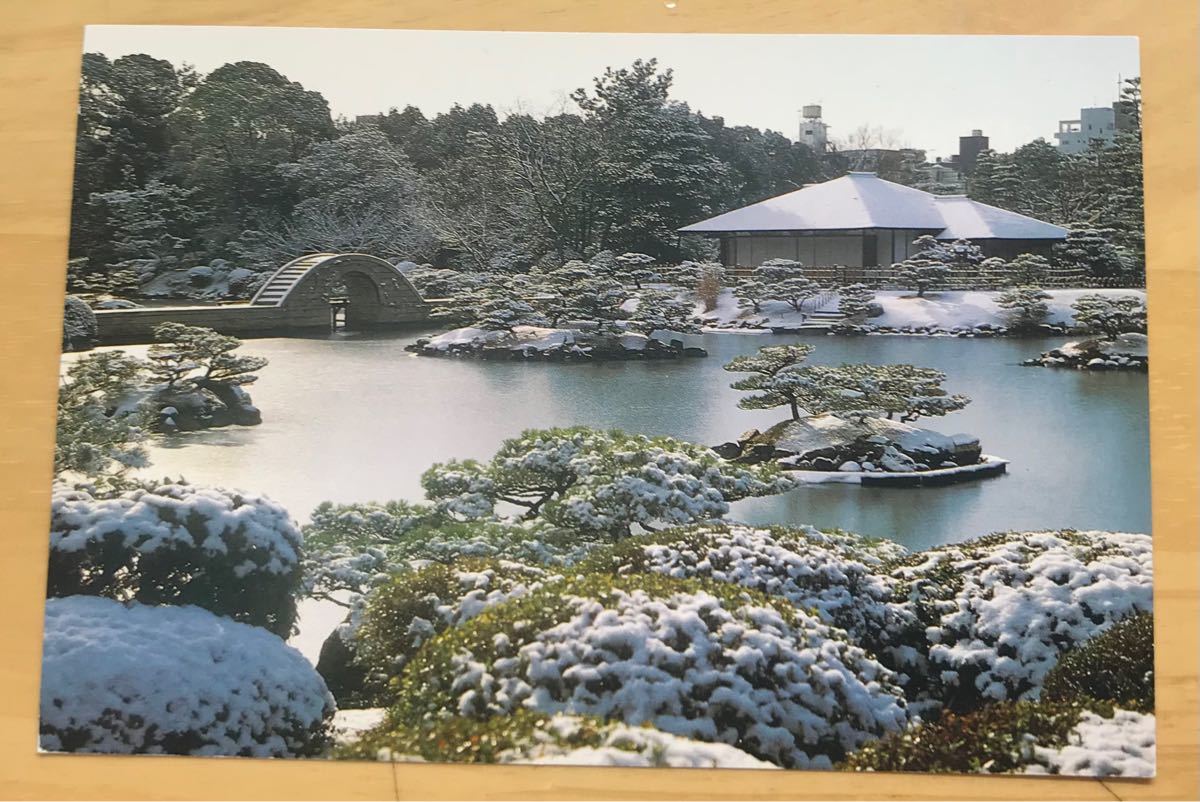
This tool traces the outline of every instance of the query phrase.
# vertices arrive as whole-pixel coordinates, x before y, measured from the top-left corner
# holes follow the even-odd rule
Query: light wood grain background
[[[1197,12],[1194,0],[1041,0],[844,0],[801,3],[796,0],[576,0],[60,0],[1,0],[0,5],[0,332],[0,634],[0,795],[12,798],[307,799],[410,798],[985,799],[1195,799],[1200,794],[1197,671],[1200,648],[1198,607],[1198,396],[1197,155],[1200,145],[1197,123]],[[212,759],[39,756],[35,754],[39,658],[55,392],[66,253],[75,107],[83,25],[102,23],[312,26],[342,27],[680,32],[1115,34],[1141,36],[1144,90],[1151,346],[1151,384],[1158,683],[1158,778],[1149,782],[743,771],[430,766]]]

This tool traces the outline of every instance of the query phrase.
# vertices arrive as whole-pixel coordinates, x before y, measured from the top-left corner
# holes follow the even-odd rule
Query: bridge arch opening
[[[347,302],[345,314],[345,326],[348,330],[372,328],[379,325],[382,306],[380,286],[371,276],[356,270],[346,270],[341,276],[342,288]]]

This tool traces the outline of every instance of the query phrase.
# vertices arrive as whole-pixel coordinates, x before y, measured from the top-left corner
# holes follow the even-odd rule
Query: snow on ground
[[[1035,774],[1053,773],[1062,775],[1089,776],[1153,777],[1155,773],[1156,753],[1155,715],[1116,709],[1112,718],[1106,718],[1091,712],[1085,712],[1069,737],[1071,743],[1059,749],[1034,747],[1034,752],[1038,763],[1027,767],[1026,773]]]
[[[616,724],[606,731],[602,745],[571,748],[562,746],[549,739],[542,743],[500,753],[498,762],[513,763],[641,767],[703,768],[742,768],[777,769],[781,767],[757,758],[731,745],[698,741],[647,728]],[[549,728],[564,737],[569,737],[577,719],[559,714],[550,721]]]
[[[876,326],[897,328],[930,326],[946,329],[984,325],[1001,326],[1006,324],[1004,311],[995,304],[1001,291],[951,291],[931,292],[919,299],[914,292],[881,290],[876,293],[875,301],[883,307],[883,315],[866,321]],[[756,321],[765,328],[776,327],[790,328],[799,326],[813,310],[806,305],[804,314],[797,312],[783,301],[768,301],[763,304],[760,314],[739,307],[732,289],[722,289],[715,309],[706,313],[701,305],[697,306],[696,315],[717,325]],[[1080,296],[1095,294],[1113,297],[1131,295],[1145,298],[1145,291],[1134,289],[1051,289],[1047,322],[1055,324],[1073,323],[1071,306]],[[837,312],[837,296],[821,307],[821,311]]]
[[[380,724],[386,716],[386,708],[364,708],[362,709],[339,709],[333,716],[332,725],[335,742],[339,744],[348,744],[358,739],[366,731]]]

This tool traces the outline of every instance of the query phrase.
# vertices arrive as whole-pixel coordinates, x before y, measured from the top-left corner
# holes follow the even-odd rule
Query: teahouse
[[[941,240],[968,239],[980,245],[985,255],[1010,259],[1021,253],[1048,254],[1052,245],[1066,238],[1066,228],[972,200],[963,195],[937,195],[882,179],[870,172],[850,172],[845,176],[761,201],[679,229],[680,234],[698,234],[721,239],[721,262],[727,266],[754,266],[772,258],[793,259],[810,266],[872,267],[902,261],[912,254],[912,242],[927,233]]]

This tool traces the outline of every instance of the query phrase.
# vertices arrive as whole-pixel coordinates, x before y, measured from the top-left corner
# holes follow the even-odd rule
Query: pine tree
[[[875,300],[875,292],[864,284],[856,283],[844,287],[839,290],[839,312],[851,323],[861,323],[868,317],[870,304]]]
[[[763,281],[753,278],[739,279],[733,290],[735,296],[738,300],[738,306],[745,309],[749,309],[756,313],[760,312],[762,303],[772,297],[770,289]]]
[[[580,88],[571,96],[599,133],[601,157],[593,169],[601,205],[597,223],[597,244],[601,247],[653,253],[662,257],[675,255],[675,229],[682,221],[702,219],[713,211],[718,193],[725,181],[726,168],[710,151],[710,138],[686,105],[670,100],[671,70],[659,71],[655,59],[635,61],[629,68],[609,69],[595,81],[591,92]]]
[[[655,262],[655,258],[646,254],[629,252],[616,257],[615,262],[619,271],[620,278],[627,283],[632,283],[636,289],[641,289],[643,283],[661,280],[661,276],[649,267]]]
[[[739,400],[738,406],[743,409],[769,409],[780,406],[788,405],[793,420],[800,420],[800,400],[802,389],[794,384],[792,376],[813,350],[812,346],[801,344],[797,345],[769,346],[760,348],[756,354],[739,356],[724,366],[727,371],[752,374],[729,385],[734,389],[756,393]]]
[[[1080,296],[1072,306],[1075,323],[1080,326],[1113,337],[1126,333],[1146,333],[1146,307],[1143,299],[1137,296],[1115,296],[1096,294]]]
[[[867,417],[897,417],[902,421],[912,421],[925,416],[939,416],[964,408],[971,400],[963,395],[948,395],[941,386],[946,376],[941,371],[904,364],[884,365],[844,364],[802,367],[782,374],[786,391],[792,394],[795,405],[807,411],[809,415],[831,414],[849,419],[861,420]]]
[[[694,322],[693,304],[679,299],[670,293],[659,290],[643,290],[638,296],[636,309],[629,315],[629,327],[648,335],[657,330],[663,330],[684,333],[694,333],[699,331],[699,326]]]
[[[902,285],[917,290],[917,297],[923,297],[926,291],[943,286],[949,275],[950,265],[956,258],[953,252],[930,235],[923,235],[913,242],[916,252],[904,261],[893,265],[896,281]]]
[[[1113,233],[1110,229],[1085,228],[1069,230],[1066,239],[1054,247],[1055,256],[1059,264],[1078,267],[1091,277],[1104,278],[1118,278],[1126,275],[1129,271],[1128,258],[1110,241]]]
[[[1040,286],[1048,277],[1051,264],[1045,257],[1037,254],[1024,253],[1019,255],[1010,262],[1004,271],[1008,282],[1014,286]]]
[[[997,301],[997,306],[1008,311],[1007,317],[1009,328],[1018,333],[1031,333],[1037,331],[1048,315],[1048,302],[1052,297],[1039,286],[1022,285],[1010,288],[1001,294]]]

